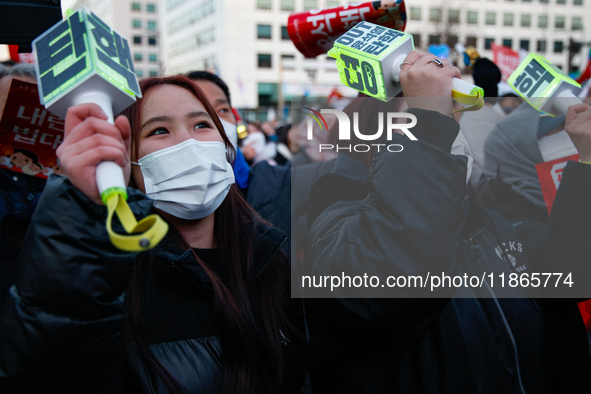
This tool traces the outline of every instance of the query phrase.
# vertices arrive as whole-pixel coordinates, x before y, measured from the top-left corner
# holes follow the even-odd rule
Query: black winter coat
[[[107,393],[122,392],[131,386],[124,383],[138,379],[132,372],[125,354],[124,322],[125,316],[125,292],[130,280],[137,254],[118,251],[111,245],[104,226],[107,209],[91,202],[64,177],[52,175],[48,182],[30,227],[20,258],[16,283],[10,290],[1,309],[0,348],[0,392]],[[189,393],[215,393],[220,389],[224,371],[223,356],[213,317],[213,286],[189,249],[184,251],[166,237],[151,253],[151,258],[162,266],[161,272],[154,276],[142,299],[144,333],[152,351],[158,360]],[[253,282],[271,264],[278,264],[276,256],[287,241],[287,236],[277,228],[259,225],[254,257],[256,267]],[[128,203],[138,218],[150,213],[152,201],[135,189],[128,189]],[[164,392],[163,383],[145,370],[140,378],[155,394]],[[215,250],[197,250],[198,256],[213,266],[224,263],[216,260]],[[260,308],[255,294],[251,303],[257,326],[262,327]],[[288,366],[295,371],[295,362]]]
[[[291,217],[290,213],[291,189],[291,167],[289,164],[285,166],[272,166],[264,160],[250,169],[250,183],[245,198],[251,207],[256,211],[267,221],[283,231],[291,238]]]
[[[392,275],[426,275],[428,269],[450,275],[494,273],[497,282],[491,287],[488,279],[481,288],[442,289],[431,298],[360,299],[348,298],[305,299],[310,340],[311,377],[314,393],[582,393],[591,392],[587,379],[591,368],[587,337],[574,300],[534,299],[522,288],[499,288],[498,275],[519,272],[555,272],[572,270],[574,278],[585,282],[585,255],[569,261],[569,267],[559,266],[555,256],[533,260],[535,243],[543,243],[545,239],[523,239],[506,219],[481,207],[465,190],[465,161],[448,153],[459,128],[448,117],[413,109],[419,121],[413,132],[420,140],[410,143],[406,137],[395,135],[392,142],[404,145],[404,154],[376,153],[366,184],[333,174],[324,177],[316,184],[311,196],[311,225],[305,271],[317,275],[360,275],[386,271]],[[566,169],[545,241],[556,234],[591,241],[590,167],[572,162]],[[314,289],[302,289],[310,295]]]

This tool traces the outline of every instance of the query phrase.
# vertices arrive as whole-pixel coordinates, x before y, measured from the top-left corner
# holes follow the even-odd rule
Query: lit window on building
[[[281,4],[280,6],[282,11],[294,11],[295,7],[294,4],[294,0],[281,0]]]
[[[279,96],[278,91],[278,83],[258,83],[258,92],[259,106],[273,106],[277,105]]]
[[[438,35],[428,35],[429,45],[439,45],[441,40],[440,36]]]
[[[565,17],[563,16],[556,16],[555,19],[555,28],[559,29],[563,29],[565,26]]]
[[[290,40],[290,39],[287,26],[281,26],[281,39],[284,40]]]
[[[429,21],[437,22],[441,21],[441,9],[439,8],[431,8],[429,11]]]
[[[257,24],[257,38],[262,39],[271,39],[271,26],[269,25],[263,25],[259,24],[258,26]]]
[[[583,22],[581,17],[573,17],[571,21],[571,29],[574,30],[583,30]]]
[[[460,11],[458,10],[449,10],[448,15],[448,22],[451,23],[459,23],[459,19]]]
[[[271,0],[257,0],[257,9],[271,9]]]
[[[304,0],[304,10],[309,10],[318,8],[317,7],[317,0]]]
[[[258,54],[258,67],[261,68],[270,68],[272,67],[271,56],[270,54]]]

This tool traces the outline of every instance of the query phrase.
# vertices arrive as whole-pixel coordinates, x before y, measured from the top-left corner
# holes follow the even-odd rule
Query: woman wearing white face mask
[[[143,79],[140,84],[144,96],[111,125],[97,105],[86,104],[71,108],[66,119],[66,137],[58,152],[69,179],[54,176],[47,187],[21,257],[21,275],[4,305],[0,365],[0,383],[32,391],[48,387],[61,392],[129,392],[254,393],[299,392],[301,373],[296,319],[289,298],[289,263],[282,250],[288,239],[283,232],[266,224],[246,203],[235,186],[230,162],[235,153],[216,114],[199,88],[185,76]],[[156,248],[138,255],[119,251],[110,244],[104,228],[105,208],[88,200],[100,202],[94,173],[97,163],[110,159],[121,165],[130,184],[128,203],[136,215],[144,216],[152,206],[171,225],[168,235]]]
[[[224,81],[217,76],[206,71],[192,71],[187,74],[202,90],[216,111],[222,123],[227,136],[236,150],[236,159],[233,164],[236,184],[245,199],[254,210],[265,220],[284,231],[291,238],[291,168],[287,166],[272,166],[265,160],[250,169],[238,146],[237,119],[232,111],[230,91]]]

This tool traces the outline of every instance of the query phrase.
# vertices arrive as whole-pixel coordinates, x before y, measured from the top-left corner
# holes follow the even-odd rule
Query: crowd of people
[[[451,95],[452,78],[461,78],[460,70],[446,60],[413,50],[401,66],[400,81],[404,94],[385,102],[368,97],[354,98],[342,112],[357,120],[362,135],[383,130],[382,113],[411,113],[418,121],[411,130],[417,142],[400,133],[385,133],[375,142],[403,146],[402,152],[346,149],[323,153],[318,144],[336,140],[340,124],[327,114],[331,126],[306,139],[306,123],[244,122],[232,106],[230,90],[220,77],[205,71],[139,80],[142,97],[110,123],[98,105],[89,103],[69,108],[62,142],[57,149],[58,165],[47,179],[0,167],[0,392],[8,393],[456,393],[590,393],[591,350],[582,303],[591,296],[591,105],[583,103],[571,106],[566,115],[545,116],[514,94],[499,95],[500,70],[486,58],[474,62],[473,81],[485,89],[485,105],[480,111],[457,113]],[[387,298],[383,293],[338,291],[331,296],[300,286],[301,274],[321,276],[365,275],[425,276],[429,271],[454,276],[508,275],[519,273],[571,273],[578,289],[589,289],[587,297],[567,289],[534,290],[523,285],[501,288],[490,280],[477,287],[442,286],[427,296],[418,289]],[[97,189],[95,166],[108,159],[123,167],[130,207],[137,218],[155,211],[169,224],[169,233],[157,247],[141,253],[123,252],[112,245],[104,225],[107,212]],[[550,206],[535,166],[575,154],[579,156],[561,168],[559,188]],[[5,98],[12,79],[36,83],[33,67],[19,64],[0,67],[0,100]],[[350,144],[365,142],[352,122]]]

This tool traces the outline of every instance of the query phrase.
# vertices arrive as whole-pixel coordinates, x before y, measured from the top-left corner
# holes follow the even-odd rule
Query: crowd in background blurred
[[[516,226],[525,221],[546,226],[551,217],[550,208],[543,192],[536,165],[577,154],[577,148],[565,130],[565,115],[552,117],[540,113],[517,95],[507,90],[498,67],[488,59],[477,59],[472,68],[474,83],[485,90],[485,105],[480,111],[456,113],[451,117],[460,124],[458,141],[463,141],[462,153],[470,157],[469,174],[470,190],[483,206],[497,213]],[[233,165],[237,188],[248,203],[262,218],[288,235],[293,265],[304,263],[312,215],[316,219],[320,213],[313,210],[310,196],[317,181],[327,174],[347,174],[354,179],[359,163],[335,152],[319,149],[320,144],[329,144],[336,139],[336,118],[327,115],[328,129],[314,126],[313,138],[308,138],[307,118],[292,124],[289,120],[272,120],[261,122],[246,122],[231,107],[229,89],[219,77],[203,72],[187,73],[203,90],[218,114],[228,138],[239,152]],[[4,302],[19,270],[19,253],[48,177],[29,176],[25,171],[0,167],[0,303]],[[559,335],[572,331],[579,341],[568,342],[568,346],[576,346],[570,362],[586,368],[590,366],[588,337],[584,334],[584,328],[591,332],[590,306],[580,303],[580,315],[565,318],[569,325]],[[36,83],[34,66],[6,62],[0,66],[0,112],[3,108],[12,79]],[[591,257],[588,246],[569,240],[560,251],[543,249],[542,244],[535,252],[574,261]],[[330,392],[330,383],[312,376],[312,386],[316,385],[315,393]],[[582,387],[578,382],[582,377],[572,377],[581,370],[571,363],[572,370],[566,376],[577,383],[566,387]],[[214,93],[209,94],[208,85],[219,92],[220,101],[227,104],[223,109],[217,110]],[[585,102],[591,103],[590,81],[584,81]],[[17,150],[4,156],[16,168]],[[53,177],[63,175],[58,163],[52,167]],[[327,377],[337,372],[315,365]],[[342,365],[344,371],[367,365]],[[533,385],[532,392],[538,392],[539,386]],[[394,367],[386,362],[384,368]],[[1,133],[11,132],[2,128]],[[370,375],[368,379],[380,379]],[[305,390],[311,390],[308,382]],[[403,391],[405,385],[397,385]],[[379,375],[384,371],[373,371]]]

